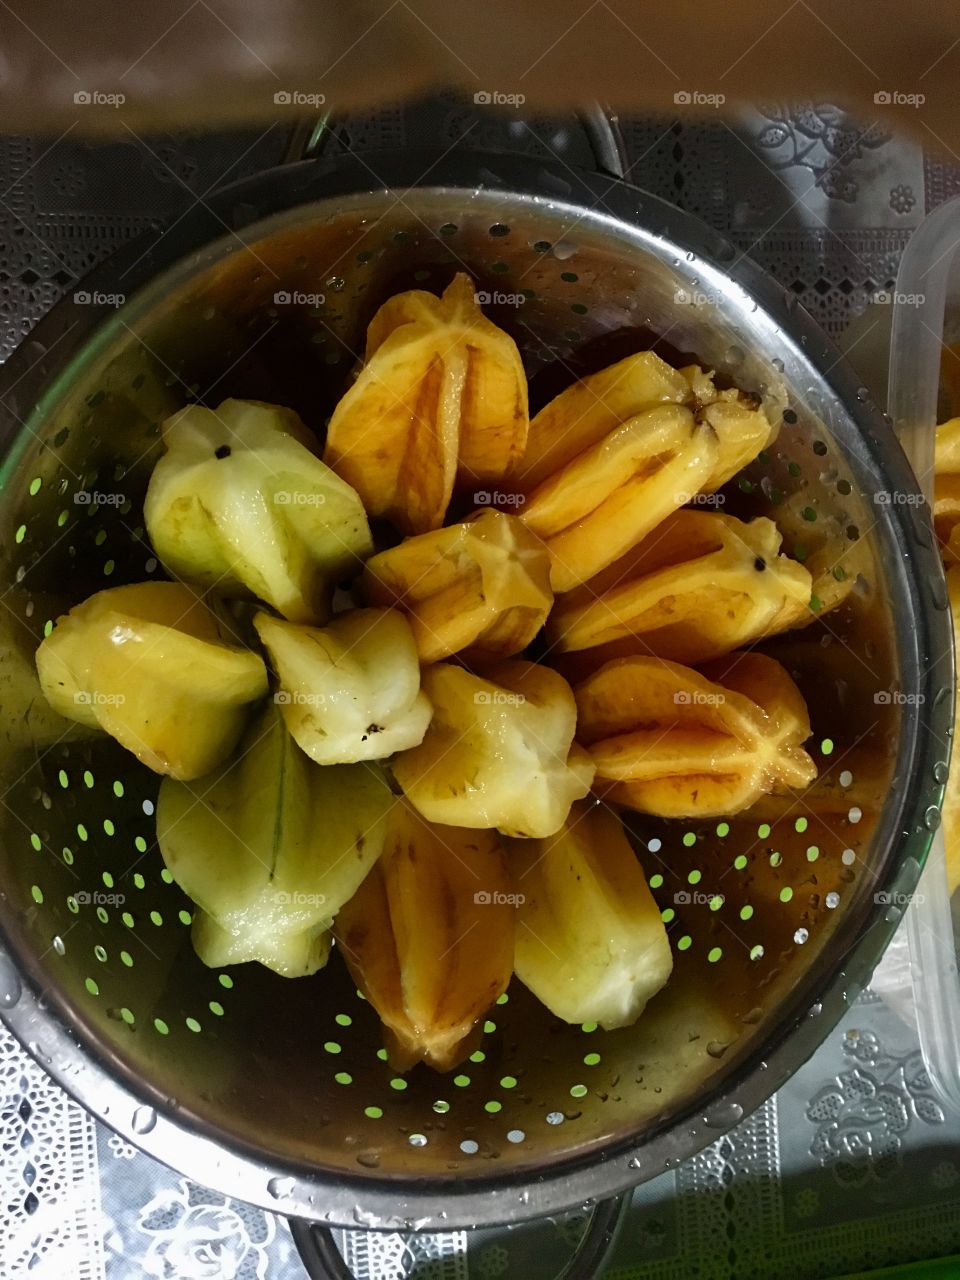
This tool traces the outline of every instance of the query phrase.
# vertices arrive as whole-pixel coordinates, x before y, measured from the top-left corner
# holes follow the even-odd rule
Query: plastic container
[[[887,410],[928,497],[932,501],[934,476],[934,428],[947,415],[941,397],[941,363],[943,346],[960,342],[960,196],[937,208],[919,227],[903,252],[894,297]],[[921,1045],[929,1074],[945,1101],[960,1110],[960,978],[958,974],[960,890],[953,911],[948,892],[944,837],[942,829],[936,833],[917,891],[905,915],[910,948],[912,977]],[[944,760],[948,759],[950,744],[944,743]]]

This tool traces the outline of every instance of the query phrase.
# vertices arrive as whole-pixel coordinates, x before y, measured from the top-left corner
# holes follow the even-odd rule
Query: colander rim
[[[143,1082],[121,1072],[62,1001],[48,998],[41,1008],[40,972],[0,925],[0,945],[17,963],[24,991],[14,1007],[0,1010],[6,1024],[65,1091],[124,1138],[178,1171],[217,1190],[272,1210],[343,1226],[369,1225],[387,1229],[442,1229],[519,1221],[612,1196],[694,1154],[766,1100],[815,1050],[864,986],[898,923],[882,906],[863,910],[832,942],[844,957],[821,979],[814,968],[797,988],[763,1044],[729,1072],[722,1085],[665,1124],[647,1129],[640,1142],[623,1140],[517,1174],[398,1180],[273,1162],[145,1089]],[[234,231],[259,238],[317,214],[318,205],[399,190],[460,194],[475,202],[520,201],[569,212],[651,249],[719,271],[763,309],[818,379],[842,402],[863,450],[860,463],[906,494],[919,488],[892,431],[822,330],[772,277],[699,219],[630,184],[549,161],[496,153],[411,151],[365,157],[336,157],[282,166],[225,188],[144,251],[142,239],[125,246],[84,278],[83,287],[108,294],[119,279],[134,283],[123,313],[128,321],[149,310],[172,280],[184,280],[231,252]],[[910,834],[897,855],[890,839],[878,888],[909,895],[915,887],[931,839],[922,816],[941,802],[943,787],[933,776],[934,742],[948,738],[953,700],[936,695],[954,683],[949,613],[934,607],[932,589],[944,574],[935,550],[917,539],[915,521],[925,519],[926,509],[904,503],[883,509],[902,556],[913,557],[913,575],[905,575],[911,609],[893,611],[901,652],[929,663],[919,681],[926,702],[903,707],[901,759],[907,746],[910,769],[900,805],[885,816],[888,833],[909,817]],[[46,388],[68,378],[75,362],[94,345],[109,343],[115,318],[102,319],[67,299],[56,304],[0,370],[0,456],[12,456],[21,426],[8,404],[24,403],[43,416]],[[136,1131],[132,1116],[145,1105],[157,1111],[157,1123],[147,1134]],[[278,1197],[267,1186],[280,1175],[290,1186]],[[925,731],[919,706],[932,723]]]

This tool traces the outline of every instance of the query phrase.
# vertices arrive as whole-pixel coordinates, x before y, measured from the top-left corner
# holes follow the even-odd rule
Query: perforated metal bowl
[[[64,304],[3,371],[2,563],[0,889],[0,1002],[5,1020],[68,1091],[130,1140],[199,1181],[272,1209],[331,1223],[408,1229],[512,1221],[611,1195],[690,1155],[766,1098],[806,1059],[868,979],[919,873],[941,801],[952,700],[951,646],[942,574],[913,478],[891,433],[817,328],[773,282],[702,225],[626,185],[512,158],[406,157],[295,165],[234,189],[184,221],[139,259],[129,250],[83,289],[128,296],[124,307]],[[560,1024],[515,982],[490,1015],[482,1050],[451,1076],[420,1068],[400,1079],[383,1060],[377,1022],[336,959],[315,978],[288,982],[252,965],[214,973],[196,960],[189,941],[190,904],[164,872],[152,824],[158,780],[109,740],[82,738],[44,714],[31,671],[35,646],[60,612],[100,587],[159,575],[139,514],[164,414],[190,397],[254,396],[294,406],[319,430],[361,347],[364,324],[386,295],[409,286],[439,288],[457,268],[469,271],[523,351],[538,404],[582,371],[659,340],[668,354],[696,356],[747,388],[780,396],[786,411],[777,444],[725,491],[727,511],[776,512],[789,502],[857,580],[840,609],[767,647],[789,665],[811,705],[814,757],[831,782],[832,806],[801,801],[718,823],[636,821],[637,842],[676,951],[675,975],[635,1027],[611,1033]],[[279,294],[325,294],[324,304],[274,302]]]

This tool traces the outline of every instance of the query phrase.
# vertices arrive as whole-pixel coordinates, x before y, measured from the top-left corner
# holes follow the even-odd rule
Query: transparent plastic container
[[[960,343],[960,200],[958,196],[935,210],[918,228],[903,253],[894,296],[887,409],[929,500],[933,498],[935,425],[947,416],[940,383],[943,346]],[[960,1110],[960,977],[957,958],[960,953],[960,889],[950,905],[943,828],[937,831],[916,894],[906,913],[913,987],[922,1048],[929,1074],[945,1101]],[[950,744],[945,744],[945,762]]]

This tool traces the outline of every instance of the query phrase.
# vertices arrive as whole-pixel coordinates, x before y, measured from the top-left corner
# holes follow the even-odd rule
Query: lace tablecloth
[[[915,1259],[960,1253],[960,1118],[938,1103],[923,1068],[909,998],[888,1002],[869,990],[777,1097],[702,1154],[638,1189],[609,1274],[617,1280],[827,1277]],[[767,104],[733,119],[675,118],[624,122],[632,179],[719,227],[783,281],[830,332],[839,337],[853,320],[852,355],[874,379],[899,252],[926,211],[960,189],[960,169],[923,154],[918,144],[890,136],[881,120],[855,125],[827,104]],[[145,1275],[181,1280],[294,1280],[303,1274],[285,1221],[181,1179],[94,1121],[55,1087],[9,1035],[0,1036],[0,1280],[136,1280]],[[119,242],[176,216],[215,187],[279,161],[288,138],[283,124],[258,134],[139,139],[95,146],[78,139],[0,139],[0,358],[10,353],[44,310]],[[544,1279],[558,1271],[583,1229],[583,1216],[574,1213],[511,1230],[410,1237],[344,1232],[342,1245],[357,1276],[386,1280]],[[416,140],[557,154],[572,164],[591,164],[585,138],[570,122],[494,114],[488,107],[441,98],[431,104],[383,111],[338,125],[331,149],[375,150]]]

